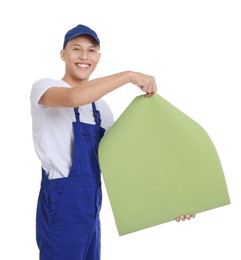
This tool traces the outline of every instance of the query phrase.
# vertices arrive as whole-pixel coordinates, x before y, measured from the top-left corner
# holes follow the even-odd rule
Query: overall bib
[[[40,260],[100,260],[100,224],[99,215],[102,199],[100,170],[98,156],[98,145],[105,131],[101,126],[100,112],[96,110],[95,103],[92,103],[93,116],[95,120],[95,125],[80,122],[80,117],[78,108],[74,109],[76,120],[73,124],[74,140],[74,156],[70,172],[68,177],[49,180],[44,170],[42,168],[42,177],[40,193],[38,200],[36,222],[36,236],[37,242],[40,252]]]

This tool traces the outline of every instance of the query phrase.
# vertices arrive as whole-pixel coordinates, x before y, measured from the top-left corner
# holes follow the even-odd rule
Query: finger
[[[148,93],[153,93],[157,92],[157,88],[155,82],[149,82],[148,87]]]
[[[153,92],[150,90],[148,90],[150,89],[144,86],[139,86],[139,87],[142,91],[146,93],[146,94],[144,95],[148,97],[153,95],[155,93]]]
[[[190,214],[186,214],[185,217],[188,221],[189,220],[191,219],[191,215]]]
[[[180,222],[180,217],[176,217],[175,221],[176,220],[178,222]]]
[[[154,95],[154,93],[147,93],[146,92],[145,97],[150,97]]]
[[[196,215],[194,214],[186,214],[185,217],[188,221],[189,220],[192,218],[195,218]]]

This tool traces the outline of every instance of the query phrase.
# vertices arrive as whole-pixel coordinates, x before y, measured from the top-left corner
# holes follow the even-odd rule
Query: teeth
[[[77,64],[78,67],[84,68],[88,68],[90,66],[87,64]]]

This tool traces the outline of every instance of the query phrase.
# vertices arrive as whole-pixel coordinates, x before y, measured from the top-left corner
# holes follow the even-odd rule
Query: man
[[[128,83],[138,86],[149,97],[157,91],[155,77],[137,72],[126,71],[93,80],[89,80],[100,59],[100,41],[96,33],[86,25],[78,25],[66,33],[63,46],[60,55],[65,64],[65,74],[61,80],[57,80],[46,78],[36,81],[33,85],[31,93],[31,109],[33,124],[33,139],[36,152],[41,162],[42,168],[42,175],[41,188],[38,201],[36,223],[36,234],[41,260],[100,260],[100,227],[99,214],[101,206],[101,182],[98,155],[98,145],[106,130],[110,128],[114,121],[110,108],[101,98],[106,94]],[[187,220],[192,216],[186,215]],[[183,220],[186,216],[181,216]]]

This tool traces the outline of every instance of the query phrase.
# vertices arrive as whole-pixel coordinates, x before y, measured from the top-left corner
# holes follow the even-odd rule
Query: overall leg
[[[48,203],[48,198],[47,200],[45,190],[41,189],[39,195],[37,207],[36,220],[36,237],[37,243],[39,250],[39,259],[42,260],[52,260],[54,259],[52,253],[51,241],[50,236],[49,222]]]
[[[95,220],[99,215],[97,207],[97,195],[96,188],[84,187],[72,187],[58,188],[58,183],[55,179],[55,188],[47,192],[42,191],[41,194],[38,206],[37,217],[37,239],[40,251],[40,260],[88,260],[100,260],[100,226],[99,219]]]
[[[87,260],[100,260],[101,258],[101,238],[100,225],[100,221],[98,217],[98,220],[96,220],[95,232],[93,234],[86,259]]]
[[[100,260],[101,258],[101,227],[100,220],[99,216],[102,204],[102,192],[101,187],[98,187],[96,190],[96,199],[95,203],[96,207],[96,217],[94,225],[94,230],[90,244],[86,260]]]

